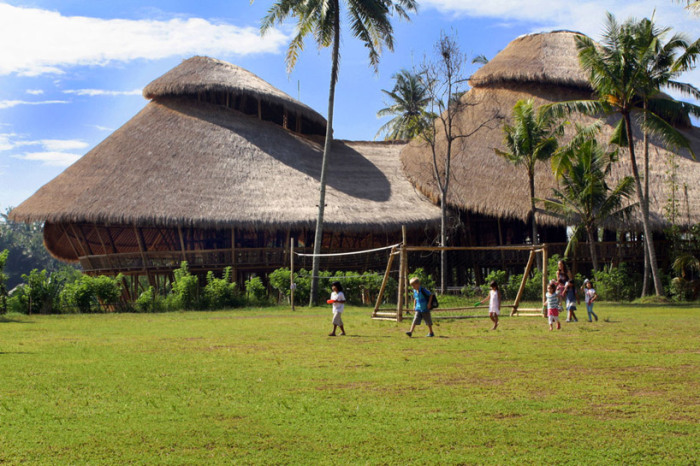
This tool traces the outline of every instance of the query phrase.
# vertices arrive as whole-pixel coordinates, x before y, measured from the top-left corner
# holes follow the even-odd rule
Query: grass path
[[[0,317],[0,463],[180,464],[207,463],[379,464],[436,463],[533,463],[608,464],[612,462],[693,464],[700,455],[700,307],[638,307],[601,304],[596,308],[604,322],[568,324],[559,332],[549,332],[542,318],[503,318],[499,330],[492,332],[486,319],[439,322],[434,339],[424,338],[424,327],[411,340],[403,334],[409,323],[372,322],[367,309],[349,308],[344,317],[350,336],[328,338],[331,311],[270,309],[140,315],[136,314]]]

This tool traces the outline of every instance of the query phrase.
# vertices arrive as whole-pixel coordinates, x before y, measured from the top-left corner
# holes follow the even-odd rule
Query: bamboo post
[[[387,264],[386,270],[377,298],[374,310],[372,316],[375,317],[380,307],[386,287],[393,262],[396,251],[396,247],[392,247],[390,255]]]
[[[405,249],[401,244],[400,255],[399,275],[398,284],[397,311],[397,322],[402,322],[402,316],[404,293],[404,288],[405,284],[404,277]]]
[[[547,274],[548,254],[548,248],[547,244],[543,244],[542,247],[543,272],[542,275],[542,300],[544,300],[546,296],[548,280]],[[546,315],[546,310],[543,305],[543,315],[547,316]]]
[[[403,308],[406,290],[406,275],[407,267],[406,260],[407,256],[406,252],[407,240],[407,233],[405,225],[402,225],[402,240],[400,256],[399,284],[398,289],[399,294],[397,306],[397,321],[400,322],[403,320]]]
[[[295,311],[294,296],[295,287],[294,278],[294,240],[293,236],[290,240],[290,299],[291,307],[292,311]]]
[[[516,298],[512,308],[511,317],[517,313],[518,307],[522,297],[527,280],[527,278],[531,270],[535,257],[536,253],[534,247],[530,253],[529,257]]]

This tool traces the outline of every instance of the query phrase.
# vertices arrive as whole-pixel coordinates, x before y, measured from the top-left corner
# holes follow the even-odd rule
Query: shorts
[[[333,315],[333,319],[332,324],[338,326],[343,326],[342,316],[342,312],[334,312]]]
[[[420,312],[416,311],[415,314],[414,321],[413,319],[413,324],[418,325],[420,325],[422,321],[425,321],[425,325],[432,326],[433,324],[430,311],[426,311]]]
[[[559,316],[555,316],[552,315],[548,316],[548,321],[550,325],[556,322],[559,322]]]
[[[575,302],[568,301],[567,304],[567,311],[573,311],[577,310],[577,307]]]
[[[494,314],[498,316],[499,314],[500,316],[500,310],[489,310],[489,314]]]

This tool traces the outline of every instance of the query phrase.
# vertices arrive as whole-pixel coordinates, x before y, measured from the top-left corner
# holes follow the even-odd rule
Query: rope
[[[384,250],[391,249],[400,245],[400,243],[394,245],[373,249],[357,251],[349,252],[339,253],[317,254],[319,255],[300,253],[294,252],[294,254],[300,257],[332,257],[354,255],[381,251]]]

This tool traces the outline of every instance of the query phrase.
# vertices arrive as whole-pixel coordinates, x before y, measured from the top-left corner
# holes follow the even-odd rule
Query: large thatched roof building
[[[230,64],[205,57],[193,57],[146,86],[143,95],[152,100],[144,109],[119,129],[10,213],[13,221],[45,221],[45,243],[51,254],[65,261],[80,261],[85,271],[167,274],[185,258],[194,269],[208,270],[233,265],[240,270],[266,271],[286,264],[286,249],[292,236],[301,247],[311,245],[316,216],[325,119],[315,111],[278,90],[250,72]],[[324,248],[333,250],[371,247],[399,239],[402,226],[406,225],[420,242],[423,229],[439,220],[439,210],[413,188],[400,169],[399,155],[402,144],[336,141],[329,162]]]
[[[472,76],[470,82],[472,89],[462,97],[470,104],[458,117],[458,125],[468,132],[497,115],[508,119],[517,100],[533,98],[537,106],[559,101],[592,98],[592,88],[579,63],[574,38],[578,33],[565,31],[520,36]],[[452,166],[454,178],[449,198],[449,204],[464,211],[484,227],[478,230],[496,231],[496,219],[509,222],[508,229],[527,223],[530,209],[527,176],[522,167],[515,167],[494,153],[495,148],[504,149],[502,122],[488,124],[466,142],[453,157]],[[667,225],[664,214],[664,208],[671,193],[671,186],[668,182],[669,160],[671,153],[653,139],[650,154],[651,216],[653,227],[658,231]],[[681,153],[677,159],[678,198],[684,222],[700,223],[700,161],[693,160],[689,154]],[[438,200],[438,192],[429,170],[430,156],[426,146],[415,140],[400,153],[404,169],[417,188],[433,200]],[[536,172],[536,197],[547,198],[556,183],[548,164],[541,163]],[[611,176],[613,184],[619,178],[632,174],[627,155],[623,153]],[[700,129],[688,125],[681,130],[691,142],[696,154],[700,155]],[[611,223],[606,226],[614,230],[641,231],[639,212],[629,223]],[[562,223],[556,218],[540,213],[537,224],[562,228]],[[610,118],[601,134],[601,142],[607,142],[611,134],[614,118]],[[639,136],[637,148],[641,165],[642,144]],[[577,117],[583,124],[593,119]],[[528,228],[515,229],[527,234]]]

